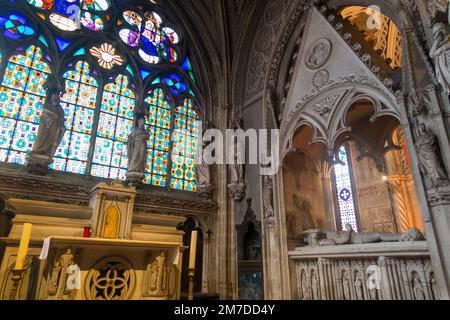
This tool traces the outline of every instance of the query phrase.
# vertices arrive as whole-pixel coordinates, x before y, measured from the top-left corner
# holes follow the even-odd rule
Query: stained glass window
[[[146,127],[149,133],[147,164],[145,171],[145,184],[187,191],[196,191],[196,181],[194,165],[197,123],[198,115],[193,100],[195,96],[193,85],[196,80],[185,46],[181,45],[181,33],[163,16],[154,11],[157,5],[152,1],[128,8],[118,5],[114,9],[112,0],[25,0],[27,9],[21,11],[20,4],[0,14],[0,38],[7,40],[9,44],[19,40],[16,54],[6,58],[0,54],[1,71],[0,80],[0,161],[24,165],[35,140],[45,100],[44,84],[50,72],[50,61],[64,69],[57,75],[65,79],[65,91],[61,98],[61,106],[64,111],[66,132],[53,158],[50,169],[110,179],[124,179],[127,168],[127,140],[136,119],[136,113],[143,114],[145,110],[135,110],[137,97],[144,95],[146,114]],[[102,31],[113,39],[120,38],[131,52],[125,55],[123,49],[124,45],[93,37],[91,31]],[[38,16],[41,20],[27,20],[30,15]],[[79,47],[74,39],[88,45]],[[76,37],[70,36],[68,32],[76,32]],[[48,55],[43,55],[43,50],[50,51]]]
[[[158,64],[163,60],[170,63],[176,62],[178,57],[177,51],[174,46],[180,42],[180,36],[171,28],[163,25],[163,20],[156,12],[147,12],[140,14],[134,11],[128,10],[123,13],[123,17],[127,25],[119,33],[120,37],[124,43],[131,47],[138,48],[139,56],[146,62],[152,64]]]
[[[125,179],[125,175],[127,167],[127,150],[126,145],[128,137],[132,130],[135,104],[135,95],[130,88],[129,79],[123,75],[118,75],[114,83],[107,84],[104,89],[101,106],[93,159],[93,163],[91,171],[92,175],[105,178],[116,179],[116,178]]]
[[[358,231],[358,224],[356,216],[356,208],[353,195],[354,193],[351,177],[350,165],[349,163],[350,159],[346,147],[342,146],[339,151],[338,157],[342,164],[339,164],[334,167],[334,171],[337,201],[339,213],[338,219],[340,224],[340,230],[347,224],[350,224],[355,231]]]
[[[25,18],[20,15],[16,14],[12,14],[7,17],[0,17],[0,26],[3,30],[3,34],[7,37],[13,39],[18,39],[24,36],[30,36],[35,33],[32,27],[28,26],[26,23]]]
[[[197,139],[199,132],[199,117],[194,108],[193,101],[187,97],[175,110],[175,121],[173,137],[172,166],[171,186],[173,189],[180,190],[191,191],[195,192],[197,189],[195,170],[195,162]]]
[[[106,0],[27,0],[27,2],[36,7],[49,13],[48,18],[53,25],[64,31],[74,31],[78,29],[82,26],[89,30],[95,31],[104,30],[105,18],[102,13],[106,11],[110,8],[110,3]]]
[[[43,61],[42,49],[36,46],[31,46],[23,53],[17,54],[11,57],[7,65],[0,90],[0,161],[21,164],[25,164],[26,160],[26,153],[31,151],[37,133],[46,93],[43,88],[46,78],[51,71],[47,63]]]
[[[97,97],[98,83],[90,74],[90,67],[88,63],[84,61],[80,61],[75,65],[74,70],[66,72],[63,76],[66,80],[66,91],[61,100],[65,115],[65,119],[66,131],[63,140],[57,150],[52,168],[58,170],[81,174],[85,174],[86,172],[91,135],[93,130],[94,118]]]
[[[148,145],[148,149],[149,149],[144,182],[151,185],[165,187],[167,183],[168,168],[170,145],[172,112],[172,108],[163,90],[159,88],[152,91],[149,97],[144,101],[148,104],[149,110],[149,115],[147,119],[147,123],[150,134]]]

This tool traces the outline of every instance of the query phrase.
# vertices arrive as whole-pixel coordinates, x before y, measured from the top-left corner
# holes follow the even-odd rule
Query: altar
[[[54,204],[29,200],[11,199],[10,203],[16,208],[16,216],[9,237],[0,239],[5,248],[4,258],[0,270],[0,299],[73,300],[174,300],[180,298],[182,253],[186,248],[183,244],[184,232],[177,229],[178,224],[185,222],[186,218],[174,215],[133,213],[136,190],[132,187],[126,187],[117,182],[112,184],[101,183],[92,189],[89,207],[72,205],[59,206]],[[22,247],[21,242],[31,224],[27,253],[19,258]]]

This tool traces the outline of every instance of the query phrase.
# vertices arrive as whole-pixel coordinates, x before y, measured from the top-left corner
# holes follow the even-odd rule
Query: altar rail
[[[299,299],[304,300],[435,300],[438,291],[430,260],[428,248],[426,241],[417,242],[381,243],[374,244],[348,245],[322,247],[304,247],[298,248],[294,251],[289,252],[290,261],[295,269],[296,287],[292,290],[297,290]]]

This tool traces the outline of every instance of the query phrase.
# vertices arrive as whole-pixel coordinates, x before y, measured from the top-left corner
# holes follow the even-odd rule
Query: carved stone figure
[[[39,173],[40,170],[36,167],[41,167],[42,170],[47,168],[52,163],[54,155],[63,138],[65,130],[64,111],[60,104],[60,94],[64,91],[64,87],[55,75],[49,75],[44,85],[44,87],[47,91],[46,99],[40,119],[40,123],[36,139],[33,145],[33,148],[29,155],[28,159],[31,167],[35,167],[35,171]]]
[[[40,119],[40,124],[36,140],[34,144],[32,153],[53,157],[53,156],[61,142],[65,132],[64,117],[64,112],[60,105],[60,98],[58,92],[54,92],[49,94]]]
[[[346,224],[346,231],[324,231],[319,229],[309,230],[302,233],[305,237],[305,241],[311,246],[332,246],[336,245],[359,244],[383,242],[417,241],[424,240],[423,234],[415,228],[413,232],[412,229],[407,230],[404,234],[398,234],[375,232],[355,232],[350,224]]]
[[[273,182],[271,177],[269,176],[264,176],[264,182],[263,199],[263,203],[265,215],[266,218],[270,218],[274,217],[273,200]]]
[[[63,300],[72,299],[75,295],[77,289],[68,288],[67,286],[68,274],[70,274],[69,269],[71,266],[75,264],[74,256],[70,247],[60,257],[55,260],[50,279],[49,283],[48,292],[49,296],[53,299]]]
[[[415,272],[413,272],[412,276],[411,285],[413,289],[413,293],[415,298],[415,300],[426,300],[425,297],[424,288],[418,274]]]
[[[430,281],[429,279],[431,291],[432,296],[432,300],[437,300],[437,297],[439,297],[438,293],[438,289],[436,280],[434,274],[434,272],[431,272],[429,278],[430,276]]]
[[[149,263],[147,267],[146,279],[144,282],[144,296],[156,296],[160,297],[168,295],[168,276],[167,255],[166,251],[161,251],[159,255],[155,258],[153,262]]]
[[[355,273],[355,280],[354,284],[356,296],[357,301],[358,300],[364,300],[363,289],[363,285],[360,273],[357,270]]]
[[[350,288],[350,284],[348,272],[347,271],[343,271],[342,276],[342,284],[343,290],[344,300],[351,300]]]
[[[427,130],[426,126],[423,123],[418,125],[418,137],[415,144],[416,145],[419,161],[419,167],[430,188],[446,187],[449,183],[447,175],[442,165],[439,155],[438,143],[434,134]]]
[[[207,200],[211,198],[213,189],[213,186],[211,182],[210,165],[206,163],[202,155],[201,160],[201,162],[195,164],[196,171],[197,177],[197,187],[200,194],[203,199]]]
[[[230,165],[230,179],[231,183],[227,185],[232,198],[236,201],[241,201],[245,197],[245,193],[246,187],[244,179],[244,159],[241,159],[243,155],[242,154],[241,149],[243,149],[239,141],[233,142],[234,150],[234,159],[233,164]],[[233,116],[232,125],[234,130],[243,130],[243,126],[242,119],[239,118],[237,113],[233,110]]]
[[[309,289],[309,287],[306,274],[305,272],[302,272],[301,281],[301,285],[302,299],[305,300],[310,300]]]
[[[128,170],[126,175],[129,181],[133,183],[138,183],[143,179],[144,175],[145,168],[147,156],[147,147],[148,133],[144,127],[145,123],[145,119],[141,116],[137,121],[137,126],[133,128],[131,133],[128,138],[127,146],[128,162]]]
[[[445,25],[441,23],[437,23],[433,26],[434,42],[430,51],[430,56],[434,59],[435,65],[436,76],[439,83],[440,83],[445,94],[450,95],[450,45]]]
[[[319,289],[319,283],[317,274],[313,269],[311,276],[311,286],[313,298],[313,300],[320,300]]]

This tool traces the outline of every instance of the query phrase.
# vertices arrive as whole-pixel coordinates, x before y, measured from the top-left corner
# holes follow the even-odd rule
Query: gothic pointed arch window
[[[335,200],[336,198],[336,224],[338,229],[343,230],[346,224],[350,224],[355,231],[359,231],[359,225],[356,201],[355,197],[350,155],[348,146],[343,145],[339,148],[337,160],[340,162],[334,166]]]
[[[72,69],[63,74],[66,84],[66,91],[61,100],[65,115],[65,122],[66,130],[63,139],[56,152],[52,168],[57,170],[81,174],[86,174],[92,132],[94,128],[94,118],[97,100],[98,82],[91,73],[91,66],[85,61],[81,60],[71,65]]]
[[[119,178],[124,180],[127,167],[127,151],[126,144],[132,129],[135,107],[135,94],[131,89],[129,77],[123,74],[119,74],[116,78],[104,87],[97,130],[91,175],[100,177],[114,179]]]
[[[0,89],[0,161],[21,164],[25,164],[27,152],[31,151],[35,140],[45,99],[45,93],[43,86],[47,77],[51,71],[48,60],[43,55],[43,51],[41,47],[37,45],[32,45],[24,49],[20,49],[10,57],[6,65]]]
[[[52,71],[64,80],[66,90],[61,96],[61,104],[65,117],[65,134],[53,157],[50,169],[61,172],[91,176],[100,179],[125,179],[128,165],[127,145],[128,137],[141,116],[146,117],[146,128],[149,134],[147,164],[143,181],[145,185],[192,192],[196,192],[196,181],[194,165],[197,132],[201,118],[198,83],[188,52],[188,43],[162,6],[149,3],[135,6],[116,0],[26,0],[8,3],[8,8],[0,15],[0,131],[0,161],[27,165],[27,155],[31,150],[37,134],[46,94],[43,83]]]

